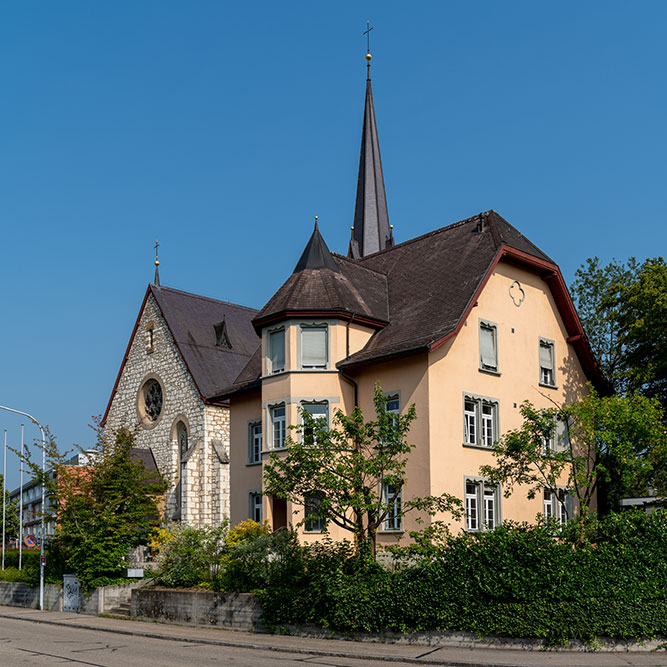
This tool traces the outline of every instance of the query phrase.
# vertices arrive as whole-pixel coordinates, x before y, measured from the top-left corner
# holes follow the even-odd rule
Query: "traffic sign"
[[[31,548],[35,547],[37,543],[34,535],[29,535],[25,537],[24,542],[27,547]]]

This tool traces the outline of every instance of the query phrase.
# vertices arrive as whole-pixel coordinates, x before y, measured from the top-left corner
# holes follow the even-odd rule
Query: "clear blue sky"
[[[13,0],[0,7],[0,198],[1,250],[0,403],[31,412],[54,431],[62,448],[91,442],[90,415],[103,413],[146,286],[153,274],[153,242],[159,237],[162,284],[260,308],[290,273],[309,236],[315,214],[330,248],[345,253],[352,222],[365,82],[365,21],[372,21],[373,83],[390,217],[399,242],[493,207],[559,263],[567,281],[588,256],[627,258],[665,255],[667,112],[665,28],[667,5],[663,0],[456,2],[252,2],[144,0],[34,2]],[[0,411],[0,426],[16,444],[21,420]],[[17,484],[16,463],[11,461],[10,485]]]

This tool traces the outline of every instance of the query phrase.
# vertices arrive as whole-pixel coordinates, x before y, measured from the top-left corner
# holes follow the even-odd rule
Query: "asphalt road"
[[[0,666],[5,667],[32,665],[41,667],[55,665],[81,665],[99,667],[162,667],[218,665],[265,667],[304,667],[304,665],[367,666],[373,663],[365,660],[293,654],[248,648],[224,647],[193,643],[184,643],[65,627],[51,626],[4,618],[0,620]],[[387,664],[400,665],[405,663],[392,662]]]
[[[377,643],[226,631],[215,628],[189,627],[49,611],[42,612],[26,608],[0,607],[0,667],[19,665],[87,665],[97,667],[157,667],[217,665],[290,667],[308,665],[345,666],[394,665],[448,665],[452,667],[570,667],[644,666],[667,667],[667,651],[546,651],[483,647],[439,646]]]

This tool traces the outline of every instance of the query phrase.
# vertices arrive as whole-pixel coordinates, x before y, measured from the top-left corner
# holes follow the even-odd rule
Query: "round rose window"
[[[156,421],[160,415],[162,410],[163,398],[162,388],[159,382],[153,379],[149,379],[143,386],[142,391],[143,397],[145,418],[149,421],[152,422]]]

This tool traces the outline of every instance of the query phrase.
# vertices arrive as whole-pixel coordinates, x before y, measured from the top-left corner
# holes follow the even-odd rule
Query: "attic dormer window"
[[[228,349],[231,349],[232,347],[227,331],[226,324],[225,320],[224,320],[214,325],[215,332],[216,336],[216,346]]]

